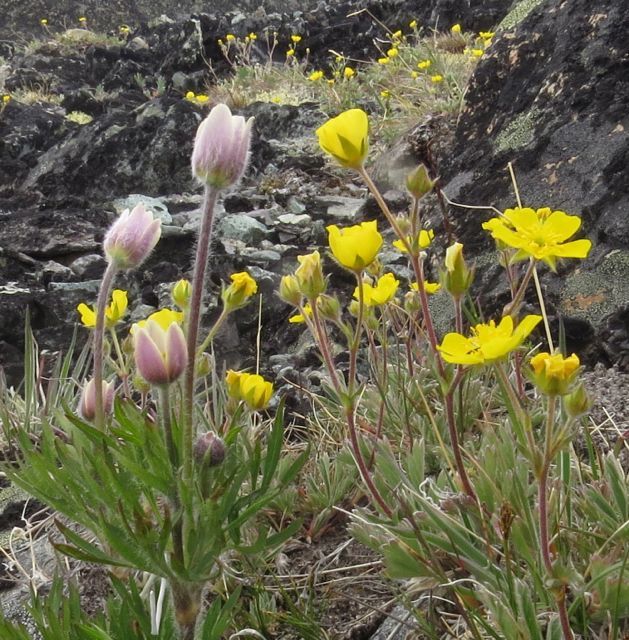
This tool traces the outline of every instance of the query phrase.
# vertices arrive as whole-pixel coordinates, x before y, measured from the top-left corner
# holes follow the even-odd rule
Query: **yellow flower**
[[[48,20],[46,18],[42,18],[40,19],[40,23],[42,26],[46,26],[48,24]]]
[[[82,16],[78,18],[79,22],[83,24],[87,22],[87,18],[83,16]]]
[[[412,237],[408,236],[406,240],[413,250],[413,245],[420,250],[424,250],[430,246],[434,237],[434,232],[432,229],[426,230],[422,229],[419,234],[419,235],[415,242]],[[393,241],[393,246],[401,252],[406,253],[407,251],[405,246],[401,239]]]
[[[185,279],[180,279],[173,287],[171,291],[171,297],[174,303],[181,309],[186,309],[188,306],[191,294],[191,283]]]
[[[4,94],[2,97],[2,101],[5,105],[6,104],[11,101],[11,96],[8,94]]]
[[[363,294],[364,304],[369,307],[384,305],[393,299],[399,286],[399,282],[392,273],[387,273],[378,279],[375,287],[369,282],[363,282]],[[356,287],[353,295],[355,299],[359,300],[359,288]]]
[[[444,360],[449,363],[465,365],[474,365],[491,363],[506,357],[509,353],[518,348],[542,319],[540,315],[528,315],[514,328],[513,319],[509,316],[504,317],[497,326],[493,320],[486,324],[479,324],[472,328],[470,337],[466,337],[458,333],[448,333],[438,347]]]
[[[457,23],[452,26],[450,30],[452,34],[460,34],[462,30],[461,25]]]
[[[413,20],[409,23],[409,27],[412,29],[415,29],[417,26],[418,25],[417,20]]]
[[[356,169],[361,167],[367,155],[369,146],[368,139],[369,123],[366,113],[360,109],[352,109],[342,113],[338,116],[329,120],[316,130],[321,148],[331,155],[343,166]]]
[[[273,384],[257,374],[252,374],[245,372],[237,372],[229,370],[226,376],[226,382],[229,395],[238,400],[243,400],[253,410],[263,410],[268,404],[273,392]]]
[[[136,328],[142,328],[146,327],[149,320],[154,322],[165,331],[167,331],[171,324],[176,323],[180,325],[183,323],[184,316],[183,312],[179,312],[168,308],[165,308],[153,313],[146,319],[133,324],[130,331],[132,335],[135,334]]]
[[[414,79],[418,78],[419,75],[417,71],[411,71],[411,77]]]
[[[391,97],[390,91],[385,89],[385,90],[380,91],[380,96],[385,99],[387,99]]]
[[[326,281],[323,272],[319,251],[315,251],[310,254],[300,255],[297,258],[300,265],[295,272],[295,277],[299,286],[300,293],[308,299],[312,300],[316,298],[326,290]]]
[[[383,239],[377,229],[377,221],[371,221],[340,229],[335,225],[331,225],[326,228],[329,235],[329,245],[336,260],[343,266],[353,271],[360,272],[374,261],[383,243]]]
[[[442,83],[444,79],[442,75],[440,74],[436,74],[431,76],[431,81],[436,84],[441,83]]]
[[[300,42],[302,40],[302,36],[293,34],[295,35],[293,35],[290,36],[291,41],[296,44]]]
[[[125,315],[128,306],[127,291],[115,289],[112,293],[112,303],[106,307],[105,314],[105,326],[110,329],[117,324],[120,319]],[[96,325],[96,312],[94,308],[89,307],[84,303],[80,303],[77,307],[83,325],[89,328],[94,328]]]
[[[309,76],[309,80],[314,82],[318,81],[324,77],[324,72],[320,70],[319,70],[312,72]]]
[[[432,64],[432,60],[422,60],[417,63],[417,67],[421,70],[425,70],[429,68]]]
[[[195,101],[200,104],[203,104],[209,101],[209,95],[199,94],[195,96]]]
[[[398,56],[399,52],[399,50],[395,47],[391,47],[386,53],[388,58],[393,58]]]
[[[229,312],[240,308],[247,304],[249,298],[255,294],[258,288],[255,280],[246,272],[241,272],[230,275],[232,282],[222,293],[222,298],[224,305],[225,311]]]
[[[489,40],[491,40],[495,34],[496,33],[492,32],[488,31],[490,32],[480,32],[479,34],[480,38],[486,41]]]
[[[303,313],[298,313],[290,317],[289,318],[289,323],[302,323],[306,322],[306,318],[311,317],[312,315],[312,307],[310,303],[306,303],[303,308]]]
[[[227,43],[228,42],[232,42],[236,40],[236,36],[234,34],[228,33],[226,36]]]
[[[384,65],[389,64],[390,60],[390,58],[386,57],[382,57],[377,59],[378,64]]]
[[[345,79],[349,79],[353,77],[356,73],[354,69],[348,66],[343,70],[343,75]]]
[[[295,52],[294,48],[291,48],[286,51],[286,56],[288,57],[292,57],[294,56]]]
[[[483,56],[484,52],[484,50],[483,49],[473,48],[472,50],[471,48],[470,55],[471,53],[472,57],[476,57],[478,58]]]
[[[392,39],[394,40],[398,40],[402,38],[402,31],[400,30],[398,30],[392,34]]]
[[[254,32],[252,32],[248,34],[248,38],[252,41],[258,40],[257,39],[257,34]]]
[[[491,219],[482,225],[485,230],[489,231],[494,239],[518,250],[511,261],[523,260],[531,257],[536,260],[543,261],[554,271],[556,267],[557,258],[586,258],[591,248],[591,241],[587,239],[565,242],[577,232],[581,225],[581,219],[577,216],[571,216],[562,211],[552,211],[548,208],[537,209],[525,208],[506,209],[503,216]]]
[[[196,97],[194,92],[193,91],[189,91],[185,94],[185,98],[188,100],[193,101],[195,98]]]
[[[574,354],[568,357],[564,357],[561,353],[556,353],[552,355],[547,352],[541,352],[534,356],[530,362],[533,372],[531,376],[534,382],[543,393],[550,395],[564,395],[568,393],[571,385],[575,378],[580,366],[579,358]]]
[[[441,283],[433,283],[426,281],[424,284],[424,289],[427,294],[431,295],[437,292],[441,289]],[[417,282],[412,282],[410,288],[414,291],[419,291],[419,286]]]

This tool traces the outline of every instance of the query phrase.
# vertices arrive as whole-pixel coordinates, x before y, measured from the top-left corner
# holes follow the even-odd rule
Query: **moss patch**
[[[565,280],[565,285],[562,291],[560,303],[562,311],[573,317],[585,319],[595,326],[629,299],[629,251],[621,250],[616,250],[607,255],[601,263],[591,270],[578,270],[569,275]]]
[[[508,13],[498,26],[498,30],[510,30],[516,26],[535,8],[541,4],[544,0],[522,0]]]
[[[538,109],[532,109],[529,111],[521,114],[505,126],[498,134],[495,139],[494,144],[495,148],[499,152],[510,150],[516,150],[529,144],[534,140],[535,132],[535,127],[538,114]]]

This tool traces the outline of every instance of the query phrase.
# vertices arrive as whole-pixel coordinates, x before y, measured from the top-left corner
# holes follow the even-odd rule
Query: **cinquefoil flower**
[[[552,211],[548,208],[535,209],[529,208],[506,209],[503,216],[490,219],[482,225],[485,230],[489,231],[493,238],[517,250],[512,260],[517,261],[531,257],[536,260],[545,262],[554,272],[557,258],[586,258],[591,248],[591,240],[583,239],[567,242],[581,227],[581,219],[577,216],[571,216],[562,211]]]
[[[265,380],[261,375],[229,370],[226,376],[226,382],[229,395],[235,399],[244,401],[252,410],[262,410],[267,406],[273,393],[273,384]]]
[[[478,324],[472,328],[471,335],[467,337],[455,332],[447,334],[438,348],[444,360],[450,363],[464,365],[480,365],[494,362],[503,358],[520,346],[536,326],[543,318],[539,315],[528,315],[514,328],[513,319],[509,316],[504,317],[497,326],[493,320],[486,324]]]
[[[343,166],[356,169],[361,168],[368,154],[369,144],[368,139],[369,125],[367,115],[362,109],[352,109],[342,113],[336,117],[329,120],[320,127],[316,131],[321,148],[332,156]]]
[[[388,273],[379,278],[375,286],[368,282],[363,282],[363,294],[364,304],[369,307],[379,306],[388,303],[394,298],[398,288],[399,282],[392,273]],[[358,301],[359,297],[359,288],[356,287],[353,295]]]
[[[112,328],[122,319],[126,312],[128,304],[127,291],[115,289],[112,293],[112,302],[106,307],[105,314],[105,324],[106,328]],[[96,312],[93,308],[84,303],[80,303],[77,307],[83,325],[89,328],[94,328],[96,324]]]
[[[329,235],[329,245],[336,260],[343,266],[353,271],[359,272],[370,265],[375,260],[384,240],[377,229],[377,221],[370,221],[341,229],[335,225],[331,225],[326,228]]]
[[[530,363],[533,370],[531,377],[538,388],[544,393],[548,395],[564,395],[568,393],[580,367],[580,361],[577,355],[573,353],[570,357],[565,357],[560,353],[551,354],[547,352],[540,352],[531,359]]]

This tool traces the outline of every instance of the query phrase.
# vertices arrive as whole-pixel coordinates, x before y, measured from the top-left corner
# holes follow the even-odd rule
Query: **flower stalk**
[[[106,309],[113,283],[117,270],[115,262],[109,261],[101,282],[96,307],[96,321],[93,338],[93,358],[95,393],[95,425],[97,429],[102,431],[104,428],[104,410],[103,381],[104,373],[103,369],[104,359],[103,351],[104,345],[105,317]]]

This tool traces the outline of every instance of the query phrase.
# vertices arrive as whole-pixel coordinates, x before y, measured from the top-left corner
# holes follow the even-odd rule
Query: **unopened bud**
[[[419,199],[432,191],[436,182],[430,179],[427,168],[424,164],[420,164],[414,171],[407,176],[406,185],[409,192],[415,198]]]
[[[323,318],[332,321],[339,321],[341,317],[341,307],[340,303],[336,297],[324,294],[321,294],[317,300],[317,308]]]
[[[128,269],[137,267],[147,258],[157,243],[161,235],[161,221],[153,217],[153,214],[145,209],[143,204],[139,203],[132,211],[125,210],[106,233],[103,245],[106,256],[109,262],[114,263],[119,269]]]
[[[196,364],[196,375],[201,378],[207,376],[210,372],[212,368],[212,356],[208,353],[202,353],[197,357]]]
[[[180,279],[173,287],[171,291],[171,296],[174,303],[176,305],[182,310],[186,310],[188,307],[191,295],[191,283],[185,279]]]
[[[226,453],[226,446],[222,439],[213,432],[209,431],[198,437],[194,445],[193,452],[195,462],[200,465],[211,467],[218,466],[224,461]]]
[[[253,117],[246,121],[242,116],[233,116],[229,108],[224,104],[218,104],[210,112],[200,125],[196,135],[193,152],[191,160],[193,173],[201,182],[217,189],[223,189],[236,183],[243,176],[248,160]]]
[[[563,397],[563,403],[567,414],[571,417],[576,418],[588,412],[591,406],[591,400],[582,382],[581,381],[572,392]]]
[[[93,420],[96,412],[96,388],[94,379],[92,377],[85,385],[82,392],[78,410],[81,417],[85,420]],[[108,382],[102,381],[103,405],[104,415],[110,414],[113,408],[113,404],[115,385],[114,381]]]
[[[468,267],[463,256],[463,244],[456,242],[446,250],[445,264],[446,270],[443,275],[443,284],[446,289],[453,297],[458,298],[465,294],[472,284],[474,274],[473,270]]]
[[[309,300],[314,300],[321,294],[325,292],[327,285],[323,272],[320,255],[318,251],[314,251],[313,253],[299,256],[297,258],[300,264],[294,274],[298,284],[301,293]]]
[[[404,308],[406,312],[410,315],[416,315],[421,309],[421,302],[419,294],[417,291],[410,291],[405,294],[404,299]]]
[[[228,287],[223,290],[222,297],[225,310],[229,312],[236,310],[246,305],[251,297],[256,293],[258,288],[255,280],[246,272],[241,272],[230,275],[232,282]]]
[[[293,275],[287,275],[282,277],[279,289],[279,295],[282,300],[296,307],[300,305],[303,298],[297,278]]]

